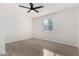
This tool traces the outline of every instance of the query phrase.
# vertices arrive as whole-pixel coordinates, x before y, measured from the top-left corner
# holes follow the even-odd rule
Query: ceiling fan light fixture
[[[35,11],[31,10],[32,13]]]

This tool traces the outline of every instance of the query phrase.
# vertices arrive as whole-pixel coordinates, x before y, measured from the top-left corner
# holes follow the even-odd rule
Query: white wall
[[[6,34],[5,30],[6,26],[6,17],[4,9],[5,11],[5,9],[3,4],[0,4],[0,55],[3,53],[5,53],[5,44]]]
[[[53,16],[54,22],[54,32],[44,32],[42,26],[42,21],[44,17],[37,18],[34,20],[34,31],[35,29],[34,34],[35,34],[34,37],[44,39],[46,40],[58,42],[70,45],[75,46],[77,46],[77,31],[78,27],[76,26],[78,26],[77,19],[77,8],[76,7],[74,8],[70,8],[72,9],[65,10],[55,13],[51,15],[45,16],[46,17],[48,17]]]
[[[32,22],[31,19],[28,18],[22,18],[20,15],[21,18],[18,17],[18,18],[16,18],[14,17],[14,18],[11,17],[11,18],[10,18],[7,20],[7,23],[8,23],[7,38],[6,38],[6,42],[14,42],[14,41],[22,40],[22,39],[27,39],[32,37]],[[18,16],[18,15],[15,15]],[[20,18],[18,19],[18,18]]]
[[[24,13],[27,13],[22,11],[26,11],[21,9],[23,8],[18,7],[18,4],[5,4],[6,11],[5,9],[6,13],[7,19],[6,17],[7,22],[6,20],[7,25],[7,29],[6,33],[7,31],[6,38],[7,36],[6,40],[6,44],[8,42],[12,42],[20,40],[27,39],[32,37],[32,19],[27,17],[28,16]]]
[[[78,50],[79,48],[79,5],[78,7]]]

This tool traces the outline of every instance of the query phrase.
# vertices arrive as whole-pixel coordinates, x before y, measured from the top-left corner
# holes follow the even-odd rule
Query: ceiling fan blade
[[[30,3],[30,7],[33,8],[33,3]]]
[[[37,9],[45,7],[43,6],[37,6],[39,7],[34,7],[34,9]]]
[[[21,7],[29,9],[31,8],[25,6],[19,5],[19,7]]]
[[[30,10],[26,12],[28,12],[28,13],[32,10]]]
[[[40,12],[34,9],[35,12],[39,13]]]

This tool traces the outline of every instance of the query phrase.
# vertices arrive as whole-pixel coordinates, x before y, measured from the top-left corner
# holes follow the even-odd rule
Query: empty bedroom
[[[0,3],[0,56],[79,56],[79,25],[78,27],[79,23],[79,3]]]

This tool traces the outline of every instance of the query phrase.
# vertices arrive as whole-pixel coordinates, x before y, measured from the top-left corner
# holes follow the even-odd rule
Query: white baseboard
[[[49,40],[45,38],[40,37],[36,37],[36,38],[46,40],[54,42],[56,42],[67,45],[75,47],[78,47],[77,44],[69,44],[64,42],[52,40]]]

